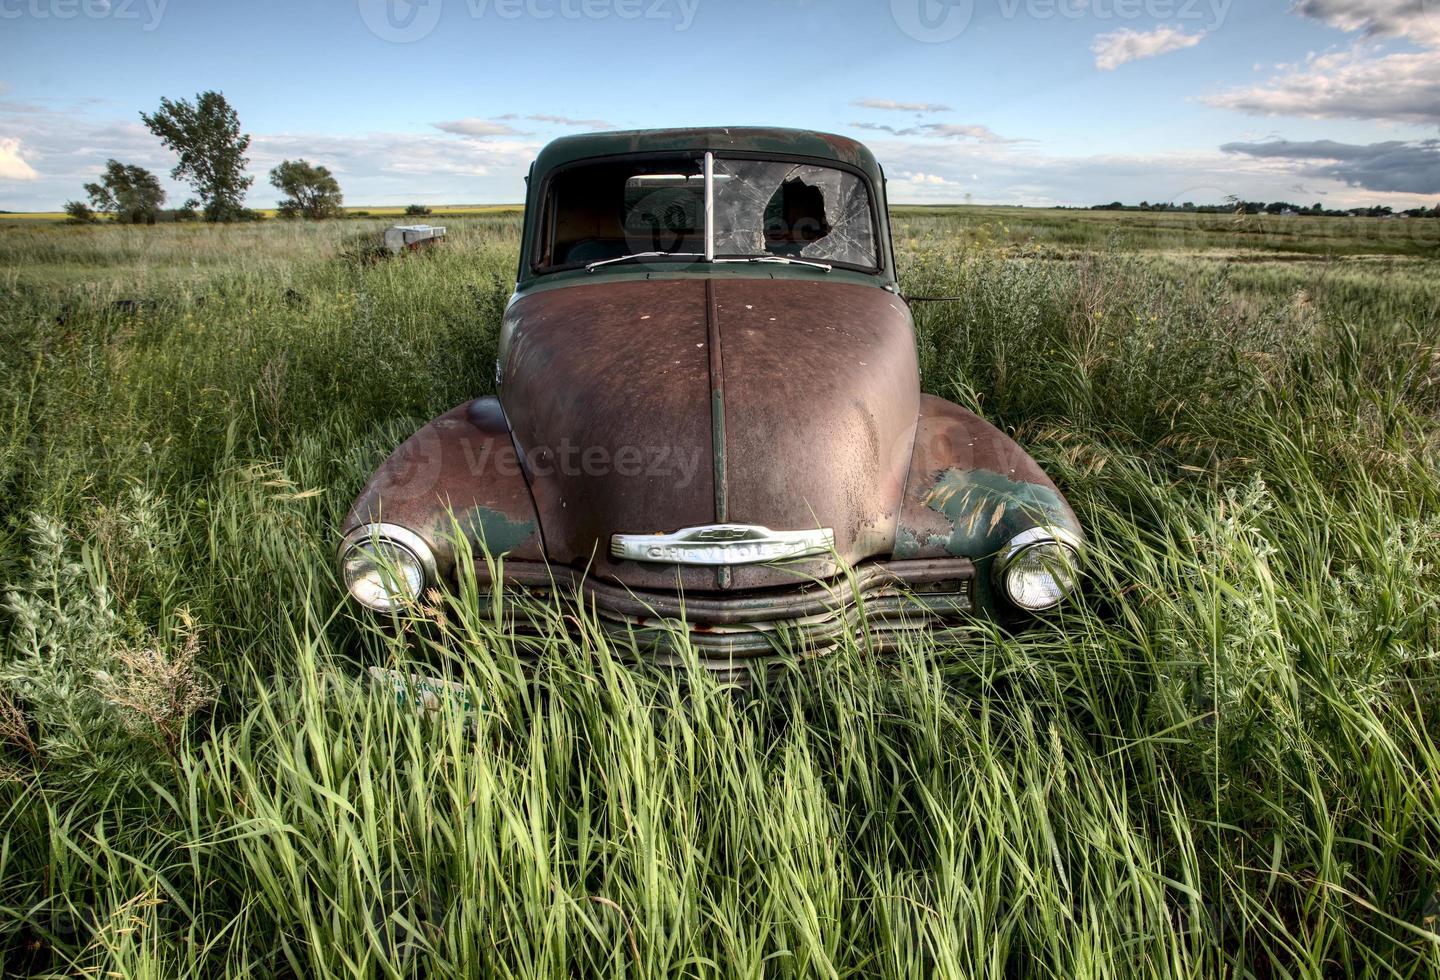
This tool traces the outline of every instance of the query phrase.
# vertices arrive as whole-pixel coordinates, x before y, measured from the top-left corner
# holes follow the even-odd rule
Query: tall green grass
[[[1019,637],[977,628],[965,644],[914,643],[878,657],[857,645],[789,664],[769,687],[736,695],[698,673],[637,670],[581,610],[556,603],[533,665],[474,583],[430,600],[435,625],[401,622],[398,637],[352,618],[331,569],[335,524],[369,472],[421,420],[489,389],[497,324],[514,271],[514,218],[455,222],[445,251],[372,265],[346,258],[354,226],[38,229],[0,242],[9,278],[0,278],[0,538],[7,638],[0,666],[0,935],[6,975],[281,976],[1434,976],[1440,973],[1440,487],[1440,287],[1432,265],[1370,261],[1233,264],[1224,255],[1134,254],[1117,245],[1063,261],[929,217],[901,224],[906,291],[965,298],[919,312],[923,385],[1010,427],[1064,485],[1096,545],[1082,600]],[[461,677],[477,711],[423,719],[362,679],[369,663]],[[154,300],[133,314],[110,305],[121,297]]]

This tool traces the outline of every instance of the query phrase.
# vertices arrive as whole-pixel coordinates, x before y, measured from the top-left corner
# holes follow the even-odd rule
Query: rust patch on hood
[[[520,297],[507,310],[505,382],[501,397],[537,507],[550,560],[650,588],[715,589],[713,571],[611,561],[608,554],[611,533],[656,533],[715,521],[710,402],[710,368],[704,279],[636,280],[575,284]]]
[[[899,297],[876,287],[827,281],[817,280],[722,279],[714,282],[723,368],[728,518],[734,522],[790,529],[826,527],[834,529],[838,556],[850,564],[891,552],[919,411],[918,373],[910,314]],[[794,570],[759,566],[734,569],[732,587],[748,588],[794,584]],[[810,571],[821,575],[833,572],[829,561],[812,563]]]
[[[616,280],[546,290],[518,298],[507,313],[504,406],[534,495],[549,558],[642,588],[680,587],[697,591],[795,585],[799,576],[835,574],[834,562],[823,558],[780,567],[737,567],[720,577],[712,570],[610,559],[610,534],[659,533],[724,521],[781,529],[834,528],[838,555],[849,563],[891,553],[918,415],[918,372],[908,311],[893,293],[869,285],[740,277]]]

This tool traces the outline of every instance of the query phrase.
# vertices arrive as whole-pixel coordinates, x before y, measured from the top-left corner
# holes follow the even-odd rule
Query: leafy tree
[[[245,155],[251,141],[250,135],[241,133],[237,113],[219,92],[207,91],[199,94],[194,102],[162,98],[159,110],[152,114],[141,113],[142,119],[153,134],[180,157],[172,173],[173,178],[187,181],[193,186],[202,204],[206,221],[230,221],[247,217],[242,198],[254,179],[243,172],[249,160]]]
[[[407,216],[426,216],[432,213],[431,209],[421,204],[411,204],[406,206],[404,213]]]
[[[63,209],[68,216],[68,220],[77,223],[94,223],[97,219],[91,208],[84,202],[76,200],[65,202]]]
[[[148,223],[153,224],[166,196],[157,177],[146,169],[132,165],[125,165],[110,158],[99,183],[88,183],[83,186],[94,210],[114,215],[118,220],[133,224]]]
[[[300,159],[294,161],[286,160],[270,171],[269,180],[273,186],[288,196],[277,204],[280,214],[286,217],[300,216],[310,219],[337,217],[342,213],[342,195],[338,182],[327,168]]]

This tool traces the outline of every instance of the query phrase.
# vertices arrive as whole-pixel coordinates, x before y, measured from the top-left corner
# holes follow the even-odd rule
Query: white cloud
[[[447,133],[469,137],[486,138],[497,136],[524,135],[506,123],[474,117],[468,117],[462,119],[431,123],[435,128]]]
[[[925,127],[928,134],[948,139],[998,144],[1005,143],[1026,142],[1022,140],[1002,137],[986,126],[971,124],[929,124]]]
[[[603,130],[613,128],[612,124],[602,119],[593,119],[573,118],[559,115],[537,114],[531,114],[524,117],[529,120],[566,126],[581,127],[596,130]]]
[[[1349,118],[1375,122],[1440,125],[1440,0],[1296,0],[1293,12],[1362,37],[1347,50],[1312,56],[1302,64],[1276,64],[1277,74],[1264,83],[1207,96],[1202,100],[1209,105],[1261,115],[1319,118]],[[1420,51],[1383,52],[1377,41],[1384,38],[1400,38],[1420,47]]]
[[[1095,56],[1095,65],[1099,70],[1112,71],[1129,62],[1156,57],[1174,51],[1196,46],[1206,37],[1204,33],[1189,34],[1180,28],[1161,26],[1150,32],[1140,32],[1127,28],[1097,36],[1092,43],[1091,49]]]
[[[1440,4],[1432,0],[1297,0],[1293,8],[1296,13],[1321,21],[1346,32],[1360,32],[1369,37],[1403,37],[1427,47],[1440,47]]]
[[[1260,115],[1320,118],[1346,118],[1440,126],[1440,50],[1376,55],[1360,48],[1319,57],[1310,64],[1271,78],[1265,83],[1204,97],[1205,104]]]
[[[936,103],[914,102],[903,102],[889,99],[877,98],[865,98],[854,100],[851,104],[858,107],[888,111],[899,111],[921,113],[935,113],[952,111],[948,105]]]
[[[250,155],[252,172],[261,173],[283,160],[300,156],[326,166],[341,175],[417,175],[480,177],[494,176],[512,169],[521,173],[538,148],[536,144],[513,140],[480,142],[443,137],[379,132],[356,135],[305,134],[260,134],[253,137]]]
[[[19,140],[11,138],[0,138],[0,179],[23,181],[28,181],[38,179],[39,175],[23,158],[21,154],[21,144]]]
[[[899,176],[898,183],[908,183],[929,186],[954,186],[957,182],[946,178],[937,174],[920,172],[902,172]]]
[[[418,133],[380,132],[354,134],[304,133],[253,133],[248,171],[255,179],[247,200],[252,207],[271,207],[279,194],[267,184],[267,171],[283,159],[301,157],[329,167],[340,179],[347,201],[355,206],[413,203],[502,203],[523,200],[523,177],[540,144],[522,137],[459,138],[438,132]],[[138,121],[97,118],[79,107],[9,114],[0,103],[0,132],[23,148],[23,163],[39,175],[22,183],[0,179],[0,210],[56,210],[64,200],[83,196],[82,184],[96,180],[109,157],[150,169],[160,177],[170,202],[180,202],[193,195],[192,189],[168,178],[176,159]],[[8,175],[10,153],[0,153],[5,166],[0,177]]]
[[[896,127],[884,124],[864,122],[851,122],[851,126],[857,129],[882,132],[895,136],[923,136],[943,138],[955,141],[964,141],[991,144],[1000,144],[1026,142],[1026,140],[1007,138],[1002,136],[985,126],[976,124],[952,124],[928,123],[905,127]]]
[[[892,174],[936,176],[947,185],[928,180],[895,180],[890,197],[893,203],[974,201],[978,203],[1087,206],[1114,200],[1219,203],[1232,194],[1247,200],[1322,200],[1332,208],[1391,204],[1398,209],[1435,203],[1415,194],[1352,186],[1332,174],[1298,175],[1295,160],[1219,152],[1174,152],[1134,155],[1053,156],[1038,152],[1017,153],[1004,146],[896,140],[870,144]]]

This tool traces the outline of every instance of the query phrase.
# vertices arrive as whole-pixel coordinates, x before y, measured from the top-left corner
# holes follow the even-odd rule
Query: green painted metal
[[[487,507],[477,506],[464,513],[459,520],[460,525],[469,539],[492,555],[499,556],[509,552],[530,536],[537,528],[533,521],[517,521],[498,511]]]
[[[1020,529],[1041,525],[1069,527],[1074,523],[1068,506],[1057,490],[1039,484],[1016,481],[994,471],[949,469],[943,472],[925,498],[929,509],[944,516],[951,526],[949,535],[931,534],[923,541],[911,530],[902,528],[896,542],[896,559],[918,558],[926,547],[942,547],[950,556],[972,559],[977,569],[975,594],[976,608],[993,613],[997,606],[990,575],[995,556]]]
[[[869,149],[852,138],[813,131],[772,127],[703,127],[621,131],[566,136],[544,146],[529,170],[525,220],[516,290],[527,290],[543,284],[551,287],[639,273],[658,278],[687,275],[786,278],[803,278],[824,275],[893,288],[896,283],[883,170]],[[885,268],[874,274],[835,269],[830,274],[798,267],[768,266],[764,270],[707,263],[643,262],[619,264],[588,273],[581,269],[536,276],[531,269],[534,223],[544,213],[542,197],[547,177],[556,167],[625,154],[672,153],[706,153],[810,159],[820,164],[836,163],[859,170],[869,183],[878,216],[877,243]]]
[[[583,160],[615,155],[693,151],[723,153],[728,152],[798,156],[839,162],[863,170],[874,182],[881,180],[880,167],[872,153],[861,143],[846,137],[806,130],[771,127],[695,127],[682,128],[602,132],[561,137],[547,144],[537,157],[532,174],[532,192],[542,176],[554,168]]]
[[[729,504],[727,490],[727,477],[725,407],[721,332],[713,280],[707,279],[705,283],[705,297],[711,396],[711,438],[714,479],[715,519],[717,523],[726,523],[729,519]],[[716,568],[716,586],[721,589],[729,589],[732,584],[731,570],[727,565]]]

